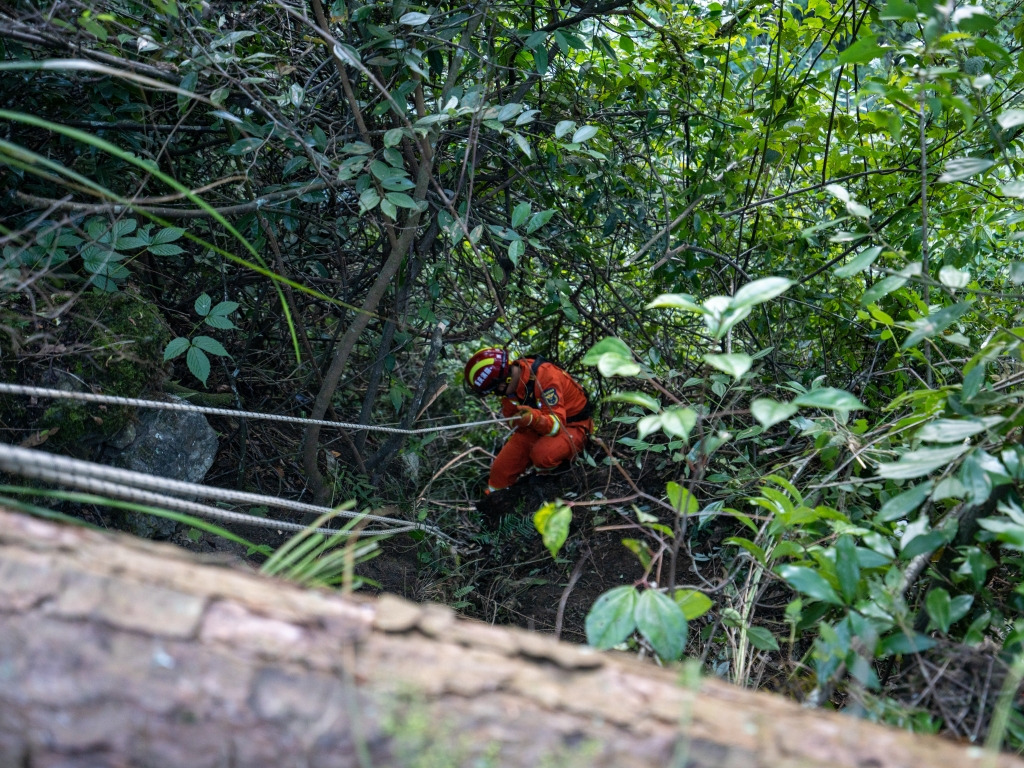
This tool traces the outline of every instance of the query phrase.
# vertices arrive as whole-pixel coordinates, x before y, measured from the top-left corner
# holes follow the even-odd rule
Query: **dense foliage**
[[[560,559],[598,524],[617,520],[643,575],[600,596],[585,623],[590,642],[674,660],[685,654],[741,685],[766,686],[878,719],[976,740],[1003,738],[1024,745],[1024,721],[1010,709],[1024,640],[1024,528],[1020,318],[1024,262],[1015,261],[1024,230],[1022,19],[1019,4],[938,5],[930,0],[673,3],[669,0],[413,5],[406,2],[45,1],[0,3],[0,192],[3,196],[0,319],[3,379],[55,386],[65,375],[107,392],[136,396],[163,389],[201,401],[364,424],[483,419],[487,404],[461,395],[460,361],[484,341],[544,356],[579,374],[603,406],[598,436],[584,457],[587,485],[503,530],[542,541]],[[263,430],[229,422],[213,483],[332,502],[392,503],[477,544],[493,545],[471,511],[498,429],[404,441],[361,432]],[[4,399],[3,418],[15,441],[81,454],[108,437],[130,416]],[[418,558],[438,576],[435,596],[492,619],[499,607],[467,598],[490,565],[424,540]]]

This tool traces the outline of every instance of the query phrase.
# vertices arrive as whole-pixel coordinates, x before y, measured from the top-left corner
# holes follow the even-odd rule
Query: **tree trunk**
[[[676,672],[558,642],[538,634],[459,619],[446,607],[416,605],[392,597],[347,599],[331,592],[306,590],[210,562],[170,546],[61,525],[0,511],[0,768],[128,766],[286,768],[305,766],[372,767],[425,765],[770,767],[981,768],[980,752],[934,737],[917,736],[833,713],[806,710],[780,697],[737,689],[714,679],[683,687]],[[1005,754],[991,765],[1020,768],[1024,763]]]

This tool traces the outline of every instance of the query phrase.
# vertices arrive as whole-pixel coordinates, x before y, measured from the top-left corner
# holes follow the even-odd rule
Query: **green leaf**
[[[533,159],[533,153],[527,138],[518,133],[513,133],[513,139],[518,147],[528,159]]]
[[[936,645],[936,641],[926,635],[917,632],[897,630],[894,634],[882,640],[879,649],[879,656],[899,655],[913,653],[918,653],[928,650]]]
[[[387,200],[397,207],[401,208],[417,210],[418,208],[417,203],[407,194],[400,192],[388,192],[386,195]]]
[[[942,284],[954,290],[961,290],[967,287],[970,282],[970,272],[966,270],[959,270],[951,265],[945,265],[940,270],[939,275],[939,279]]]
[[[769,398],[759,398],[751,401],[751,413],[760,424],[766,429],[788,419],[797,412],[798,407],[791,403],[781,403]]]
[[[211,297],[207,294],[203,293],[195,300],[194,305],[195,312],[200,316],[204,317],[210,312],[212,301]]]
[[[974,600],[974,595],[968,594],[962,594],[953,598],[950,605],[949,615],[951,627],[966,616],[973,604]]]
[[[210,371],[210,361],[204,352],[199,348],[195,346],[190,346],[187,351],[186,360],[187,366],[194,376],[206,385]]]
[[[223,301],[212,307],[210,311],[210,315],[218,315],[225,316],[232,313],[237,310],[240,305],[236,302],[230,301]]]
[[[731,354],[707,354],[704,358],[705,362],[717,369],[728,374],[738,381],[751,367],[753,360],[749,355],[741,353],[733,353]]]
[[[932,625],[944,634],[948,633],[951,622],[951,599],[949,594],[944,588],[935,588],[926,595],[925,606]]]
[[[995,165],[995,161],[984,158],[974,157],[962,157],[947,161],[944,171],[937,181],[943,184],[962,180],[983,172]]]
[[[885,523],[905,517],[911,512],[918,508],[931,492],[933,485],[932,481],[926,481],[910,488],[899,495],[893,497],[884,503],[875,519],[879,523]]]
[[[838,277],[849,277],[859,273],[870,267],[875,261],[881,252],[882,248],[878,246],[874,246],[865,249],[858,254],[846,264],[841,266],[834,267],[834,274]]]
[[[617,392],[605,398],[605,401],[612,402],[624,402],[643,407],[656,413],[661,410],[661,405],[659,401],[652,397],[643,393],[634,391],[632,392]]]
[[[179,337],[170,341],[167,345],[164,352],[164,361],[168,361],[179,356],[187,350],[190,346],[190,342],[187,338]]]
[[[398,216],[397,208],[391,200],[387,199],[380,200],[380,209],[385,215],[393,221],[396,221]]]
[[[597,365],[598,369],[602,376],[608,377],[621,376],[628,377],[635,376],[641,372],[641,367],[631,360],[616,353],[610,352],[602,355],[598,361]]]
[[[418,12],[409,12],[402,15],[399,20],[399,23],[406,26],[420,26],[427,23],[430,19],[432,15]]]
[[[227,154],[235,156],[240,156],[256,150],[264,143],[264,139],[260,138],[245,138],[236,142],[227,150]]]
[[[932,553],[940,547],[947,543],[946,535],[941,531],[937,530],[932,530],[927,533],[914,537],[906,546],[901,549],[900,555],[902,559],[909,560],[922,554]]]
[[[233,322],[225,316],[221,315],[216,315],[212,313],[205,318],[204,319],[204,323],[211,327],[218,329],[232,329],[236,328]]]
[[[159,230],[152,239],[152,244],[157,245],[169,243],[178,239],[184,235],[185,229],[174,227],[170,227]]]
[[[305,157],[297,156],[289,160],[284,166],[282,170],[282,178],[286,178],[293,173],[306,167],[309,165],[309,160]]]
[[[781,565],[776,568],[776,573],[788,583],[797,591],[813,599],[841,606],[842,602],[828,581],[816,571],[805,566]]]
[[[664,410],[660,415],[660,424],[662,428],[668,435],[686,440],[696,423],[697,415],[693,409],[686,407],[675,407]]]
[[[508,256],[514,265],[518,265],[520,257],[522,256],[525,251],[525,241],[517,239],[509,243],[508,250]]]
[[[572,517],[571,508],[560,503],[550,502],[543,505],[533,516],[534,527],[541,534],[543,542],[553,558],[557,556],[567,537]]]
[[[722,542],[725,544],[731,544],[740,547],[748,552],[762,565],[766,564],[767,558],[763,548],[757,545],[753,542],[743,537],[728,537]]]
[[[151,253],[158,256],[170,256],[177,255],[184,252],[181,247],[173,244],[150,245],[147,250]]]
[[[513,228],[517,228],[530,216],[532,207],[531,202],[527,201],[514,206],[514,207],[511,219],[511,225]]]
[[[502,106],[497,115],[497,121],[503,123],[518,115],[523,109],[523,104],[512,102]]]
[[[192,338],[192,345],[209,353],[218,356],[231,357],[219,341],[208,336],[201,335]]]
[[[384,147],[394,147],[401,143],[404,133],[404,129],[400,128],[393,128],[386,131],[384,135]]]
[[[951,443],[960,443],[969,438],[1005,421],[1005,417],[993,416],[980,419],[938,419],[928,423],[917,432],[916,437],[924,442]]]
[[[700,314],[706,314],[706,310],[701,305],[697,304],[693,297],[687,294],[662,294],[646,305],[645,309],[662,308],[672,308],[681,309]]]
[[[636,627],[634,612],[638,596],[635,587],[628,585],[612,589],[600,596],[588,613],[585,622],[585,628],[588,642],[591,646],[603,650],[613,647],[627,638]]]
[[[766,277],[746,284],[737,291],[730,302],[730,307],[734,309],[748,307],[771,300],[785,292],[795,283],[791,279],[779,277]]]
[[[866,306],[875,302],[906,284],[907,278],[895,275],[891,275],[884,278],[875,283],[865,291],[860,302],[862,306]]]
[[[914,329],[903,342],[901,349],[909,349],[924,339],[941,332],[972,308],[974,302],[971,300],[946,307],[932,314],[914,321],[913,325]]]
[[[835,547],[836,555],[836,574],[838,578],[841,592],[846,604],[852,604],[856,598],[858,585],[860,580],[860,568],[857,550],[853,537],[847,534],[839,537]]]
[[[118,239],[115,245],[115,248],[120,251],[129,250],[133,250],[150,245],[150,240],[143,236],[138,236],[136,237],[126,237]]]
[[[713,606],[711,599],[701,592],[693,589],[677,589],[675,593],[674,598],[688,621],[698,618],[708,612]]]
[[[571,120],[562,120],[555,125],[554,135],[556,139],[561,139],[570,131],[574,129],[577,124]]]
[[[777,641],[771,632],[767,629],[763,627],[755,627],[751,626],[746,629],[747,638],[751,645],[758,650],[765,651],[777,651],[780,649]]]
[[[687,620],[680,606],[665,594],[652,589],[646,589],[640,596],[635,605],[634,612],[637,628],[648,641],[661,658],[668,661],[673,661],[679,658],[685,646],[688,630]]]
[[[880,15],[880,18],[884,20],[916,20],[918,12],[918,8],[915,4],[901,0],[888,0],[887,4]]]
[[[534,214],[531,217],[527,225],[526,234],[531,234],[538,229],[544,226],[551,219],[555,212],[555,209],[548,209]]]
[[[359,198],[360,206],[360,214],[365,213],[373,209],[380,202],[380,198],[377,192],[372,188],[368,188],[362,192]]]
[[[1019,126],[1024,124],[1024,110],[1020,109],[1009,109],[1002,112],[996,119],[999,125],[1005,130]]]
[[[396,175],[396,169],[389,165],[379,160],[372,160],[370,163],[369,168],[372,174],[378,179],[383,181]]]
[[[632,358],[632,352],[628,346],[622,341],[615,337],[606,337],[590,348],[582,360],[583,365],[594,366],[598,364],[603,355],[607,353],[613,353],[626,358]]]
[[[885,55],[887,50],[877,44],[878,35],[868,35],[860,38],[841,53],[838,60],[838,64],[866,64]]]
[[[855,396],[844,390],[833,388],[819,388],[797,396],[791,403],[796,406],[845,411],[862,410],[866,408]]]
[[[598,134],[598,127],[591,125],[585,125],[576,130],[572,138],[572,143],[584,143]]]
[[[883,463],[878,465],[877,472],[880,477],[894,479],[910,479],[926,475],[936,470],[947,466],[972,447],[968,445],[958,445],[947,448],[936,449],[925,448],[906,453],[896,463]]]
[[[677,483],[671,481],[666,484],[666,490],[670,503],[678,514],[690,516],[695,515],[699,510],[699,504],[696,498],[686,489]]]
[[[661,429],[661,414],[655,414],[641,418],[638,423],[637,426],[639,440],[644,440],[648,435],[657,430]]]

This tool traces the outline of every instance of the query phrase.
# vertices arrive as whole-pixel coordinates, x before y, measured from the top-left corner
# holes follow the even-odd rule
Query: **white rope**
[[[351,423],[309,419],[298,417],[202,406],[170,401],[156,401],[90,393],[69,391],[4,383],[0,383],[0,393],[47,398],[77,400],[111,405],[130,406],[165,410],[202,413],[212,415],[302,424],[314,424],[322,426],[361,431],[379,432],[388,434],[417,435],[456,430],[501,423],[517,417],[484,420],[472,422],[415,429],[405,429],[397,427],[366,425]]]
[[[41,451],[0,444],[0,470],[24,476],[126,500],[171,509],[227,522],[301,532],[308,527],[301,524],[274,520],[222,509],[167,495],[167,493],[241,503],[270,506],[319,515],[334,511],[339,517],[358,518],[395,527],[381,530],[359,531],[359,535],[397,534],[414,530],[421,530],[449,541],[454,541],[433,526],[347,510],[335,510],[280,498],[189,483],[75,459]],[[316,532],[326,535],[354,535],[354,533],[319,527]]]

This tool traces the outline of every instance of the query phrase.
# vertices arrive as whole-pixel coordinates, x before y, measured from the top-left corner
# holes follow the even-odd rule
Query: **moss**
[[[163,350],[170,338],[169,329],[155,306],[133,292],[126,291],[115,294],[92,294],[81,298],[61,336],[61,342],[67,346],[78,345],[86,347],[90,352],[68,358],[66,368],[78,380],[105,393],[128,397],[139,397],[164,378],[162,363]],[[56,401],[45,410],[40,421],[43,428],[59,428],[53,439],[59,447],[69,447],[79,442],[95,443],[114,435],[134,418],[134,408],[106,407],[70,401]]]

